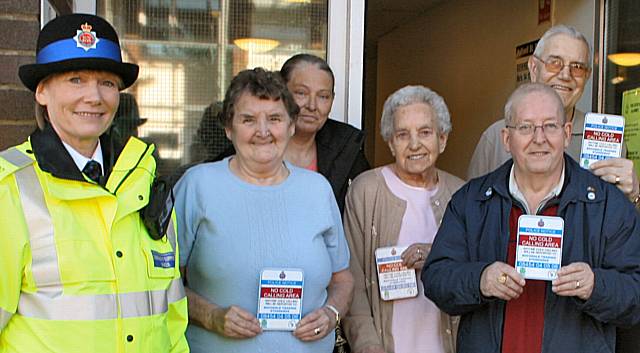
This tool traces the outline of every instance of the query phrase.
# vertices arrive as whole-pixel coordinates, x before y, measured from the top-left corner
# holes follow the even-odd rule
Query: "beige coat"
[[[396,245],[398,239],[403,216],[406,208],[406,202],[393,194],[386,184],[380,167],[363,173],[354,180],[347,195],[344,219],[345,231],[351,252],[350,268],[355,280],[353,304],[343,322],[346,336],[354,353],[370,345],[382,345],[387,353],[394,353],[394,346],[392,331],[393,301],[381,301],[378,286],[374,251],[380,247]],[[464,184],[463,180],[438,169],[438,192],[430,199],[436,222],[440,224],[447,204],[454,192]],[[443,313],[441,328],[446,353],[455,353],[455,339],[458,317],[452,318]]]

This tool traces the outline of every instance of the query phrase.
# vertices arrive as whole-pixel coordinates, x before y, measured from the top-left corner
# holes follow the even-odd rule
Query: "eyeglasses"
[[[556,135],[562,131],[562,125],[557,122],[551,122],[545,123],[541,125],[535,125],[531,123],[524,122],[514,125],[508,125],[505,127],[515,130],[519,134],[525,136],[534,134],[537,128],[540,128],[545,135],[551,136]]]
[[[567,64],[564,63],[563,59],[556,57],[549,57],[546,61],[535,55],[532,55],[537,59],[544,63],[546,70],[552,73],[557,73],[563,70],[565,66],[569,66],[570,75],[576,78],[581,78],[586,76],[589,71],[588,65],[578,62],[571,62]]]

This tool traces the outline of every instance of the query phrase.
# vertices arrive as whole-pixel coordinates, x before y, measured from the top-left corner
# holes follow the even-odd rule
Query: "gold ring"
[[[319,335],[321,330],[319,327],[314,329],[314,333],[315,335]]]
[[[616,176],[615,179],[615,184],[619,184],[620,182],[620,176]]]
[[[577,289],[580,288],[581,284],[579,280],[577,281],[576,282],[575,288]]]
[[[417,254],[419,259],[423,259],[422,258],[421,250],[419,249],[417,249]]]
[[[504,273],[502,273],[497,279],[497,281],[501,284],[505,284],[507,280],[507,275]]]

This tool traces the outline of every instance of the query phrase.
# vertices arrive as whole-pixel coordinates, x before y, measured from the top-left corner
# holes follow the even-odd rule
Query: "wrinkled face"
[[[397,109],[394,115],[394,131],[392,137],[388,142],[389,147],[395,159],[396,172],[402,180],[413,179],[425,174],[429,169],[434,168],[437,158],[445,149],[448,135],[439,133],[436,114],[430,105],[423,103],[413,103]]]
[[[243,163],[261,168],[268,168],[282,163],[284,152],[289,140],[295,131],[295,126],[290,118],[282,101],[280,100],[261,99],[245,92],[237,100],[234,107],[234,113],[230,127],[225,128],[226,135],[232,142],[236,151],[236,155]]]
[[[333,102],[333,82],[330,75],[316,66],[308,63],[302,63],[291,72],[291,77],[286,86],[292,94],[296,102],[300,108],[300,112],[296,121],[296,131],[300,133],[313,134],[320,130],[328,118]]]
[[[583,77],[574,77],[570,72],[568,63],[581,63],[588,66],[588,48],[582,41],[563,34],[557,34],[547,40],[542,54],[539,59],[532,56],[529,60],[529,66],[532,82],[543,83],[553,88],[558,93],[562,100],[566,110],[573,109],[583,93],[585,85],[590,75],[590,71]],[[559,72],[555,73],[548,71],[541,60],[546,61],[552,58],[559,58],[563,61],[565,65]]]
[[[63,141],[76,148],[80,144],[88,142],[97,142],[98,138],[107,130],[113,119],[119,103],[119,86],[121,79],[113,73],[102,71],[81,70],[56,74],[40,82],[36,90],[36,99],[39,104],[45,106],[52,127]]]
[[[564,149],[568,146],[572,127],[571,123],[562,124],[563,118],[558,110],[557,101],[547,94],[539,92],[533,92],[521,98],[514,108],[514,113],[512,125],[516,126],[522,123],[529,123],[537,127],[531,135],[524,135],[512,128],[506,128],[502,130],[503,142],[506,150],[510,152],[513,158],[517,174],[529,177],[539,176],[544,177],[560,171],[562,167]],[[558,123],[562,127],[552,134],[548,129],[543,131],[540,126],[548,123]]]

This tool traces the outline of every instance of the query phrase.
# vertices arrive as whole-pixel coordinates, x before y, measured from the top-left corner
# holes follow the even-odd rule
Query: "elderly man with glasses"
[[[573,127],[566,117],[562,98],[548,84],[528,83],[515,90],[505,106],[505,128],[501,131],[502,144],[513,158],[491,173],[466,183],[451,199],[422,272],[425,295],[447,314],[461,316],[457,340],[458,353],[541,353],[569,352],[592,353],[614,352],[616,347],[616,325],[635,325],[640,319],[640,216],[620,190],[581,167],[565,153]]]
[[[532,82],[542,83],[554,89],[562,99],[566,120],[571,123],[573,128],[568,147],[566,151],[574,160],[579,160],[582,139],[584,120],[584,112],[577,110],[575,106],[583,94],[585,85],[591,73],[591,49],[584,35],[571,26],[558,25],[549,29],[542,37],[528,63],[529,70]],[[477,145],[468,168],[468,179],[474,178],[490,172],[511,158],[509,152],[505,150],[500,141],[501,130],[505,127],[504,120],[499,120],[484,131]],[[633,161],[623,158],[615,158],[590,164],[591,171],[607,182],[614,183],[637,207],[640,203],[640,189],[637,176],[634,171]]]

